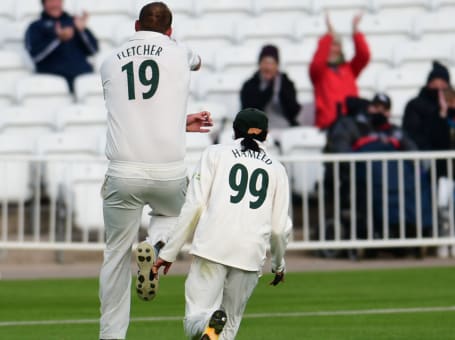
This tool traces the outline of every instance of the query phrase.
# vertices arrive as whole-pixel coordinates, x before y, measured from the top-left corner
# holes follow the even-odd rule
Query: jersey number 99
[[[248,188],[251,195],[258,198],[254,201],[250,201],[249,205],[251,209],[257,209],[263,204],[266,198],[269,181],[269,177],[267,172],[264,169],[260,168],[255,169],[249,177],[248,170],[244,165],[237,163],[231,169],[229,176],[229,183],[232,190],[236,191],[236,195],[230,195],[230,202],[235,204],[240,202],[244,197]],[[258,187],[258,182],[260,182],[260,186]]]
[[[140,83],[144,86],[148,87],[147,91],[142,93],[142,97],[144,100],[149,99],[154,95],[158,87],[159,79],[159,69],[157,63],[153,60],[145,60],[139,65],[138,74]],[[133,61],[132,61],[122,66],[122,72],[126,72],[128,85],[128,100],[136,100],[135,82],[135,78],[133,65]]]

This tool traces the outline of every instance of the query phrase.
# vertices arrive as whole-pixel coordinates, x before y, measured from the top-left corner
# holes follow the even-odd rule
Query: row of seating
[[[192,0],[183,1],[177,0],[167,0],[166,2],[174,13],[195,17],[213,14],[220,14],[225,15],[231,13],[255,16],[263,14],[290,11],[305,13],[309,15],[320,15],[325,9],[338,10],[356,10],[361,9],[373,13],[389,9],[418,9],[428,11],[436,11],[455,5],[452,0],[347,0],[343,1],[333,0],[283,0],[278,3],[273,0]],[[69,12],[77,13],[85,10],[94,15],[118,15],[135,18],[141,7],[151,1],[145,0],[65,0],[65,7]],[[3,0],[0,10],[0,17],[12,20],[18,20],[35,16],[41,11],[41,5],[39,1],[31,0]]]

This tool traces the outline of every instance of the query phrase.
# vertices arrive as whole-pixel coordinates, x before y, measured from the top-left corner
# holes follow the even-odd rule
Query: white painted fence
[[[287,167],[295,196],[301,198],[298,203],[294,203],[291,213],[294,220],[294,235],[288,249],[340,249],[386,247],[443,246],[455,246],[453,182],[439,180],[435,169],[442,164],[447,168],[447,177],[452,178],[454,170],[452,164],[455,152],[422,153],[384,153],[296,156],[280,157]],[[24,156],[14,157],[0,157],[0,249],[97,250],[104,249],[104,238],[102,212],[102,201],[99,193],[104,177],[106,161],[96,157],[60,158]],[[429,202],[430,224],[426,223],[429,215],[422,215],[420,208],[410,213],[407,208],[410,201],[417,207],[421,207],[423,202]],[[388,183],[392,176],[397,176],[396,191],[391,195]],[[391,224],[389,211],[397,211],[397,221]],[[324,185],[324,177],[331,174],[334,180],[328,185]],[[359,184],[359,170],[365,175],[364,185]],[[414,195],[408,195],[410,178],[413,185]],[[378,188],[377,171],[381,173],[382,185]],[[429,192],[422,191],[425,179],[429,185]],[[380,192],[383,200],[379,203],[374,198]],[[361,195],[366,199],[359,202]]]

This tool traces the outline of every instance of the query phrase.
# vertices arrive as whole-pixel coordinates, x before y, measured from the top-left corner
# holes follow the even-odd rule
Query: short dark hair
[[[141,30],[148,31],[153,31],[165,34],[172,24],[172,13],[166,4],[162,2],[153,2],[144,6],[141,10],[139,16],[139,21]]]

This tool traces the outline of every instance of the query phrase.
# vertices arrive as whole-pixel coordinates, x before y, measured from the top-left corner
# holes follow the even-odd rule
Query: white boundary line
[[[264,313],[248,314],[244,315],[244,318],[249,319],[254,319],[278,317],[306,317],[329,316],[369,315],[405,314],[418,313],[449,312],[455,312],[455,306],[449,306],[445,307],[427,307],[405,308],[376,309],[358,310],[319,311],[309,312],[294,312],[272,313]],[[77,319],[73,320],[47,320],[25,321],[12,321],[0,322],[0,327],[17,326],[57,325],[84,324],[94,324],[99,322],[99,319]],[[173,321],[181,321],[183,316],[165,316],[161,317],[141,317],[131,318],[130,322],[150,322]]]

